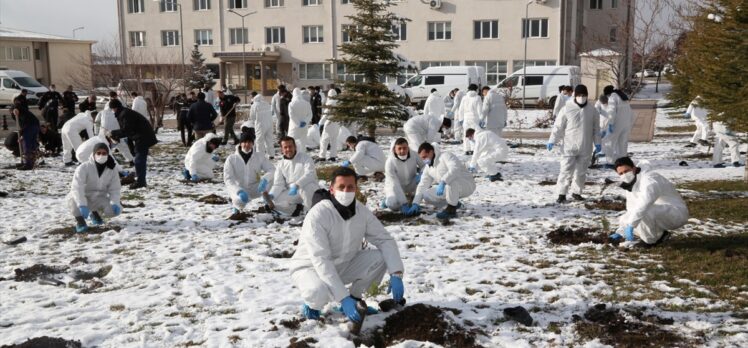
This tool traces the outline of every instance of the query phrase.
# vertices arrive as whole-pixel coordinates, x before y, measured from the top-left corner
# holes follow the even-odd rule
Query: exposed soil
[[[87,257],[76,257],[69,263],[72,265],[79,263],[87,264],[88,262],[88,261]]]
[[[42,264],[36,264],[31,267],[23,269],[19,268],[15,270],[15,281],[20,281],[29,282],[36,281],[38,278],[61,273],[65,272],[68,268],[63,266],[61,267],[49,266]]]
[[[237,221],[246,221],[250,218],[253,217],[253,214],[248,212],[239,212],[233,214],[228,217],[228,220]]]
[[[2,191],[0,191],[0,198],[3,198],[8,196],[9,195],[8,192]]]
[[[120,181],[121,185],[129,185],[135,183],[136,181],[135,173],[129,173],[128,176],[120,178]]]
[[[311,344],[317,343],[317,340],[311,337],[303,338],[305,339],[300,339],[296,337],[294,337],[290,339],[290,343],[288,347],[289,348],[309,348],[313,347]]]
[[[267,255],[273,258],[290,258],[294,255],[295,251],[283,250],[285,251],[274,251]]]
[[[301,320],[297,318],[292,318],[294,319],[286,320],[280,320],[279,324],[284,327],[293,330],[298,330],[300,326]]]
[[[607,233],[595,228],[581,228],[575,230],[566,226],[562,226],[550,232],[545,236],[554,244],[568,244],[577,245],[583,243],[605,244],[610,243]]]
[[[374,215],[385,225],[397,225],[401,224],[410,225],[414,225],[435,224],[432,222],[430,222],[420,217],[424,213],[420,213],[414,216],[407,217],[403,216],[400,212],[396,212],[387,210],[374,211]]]
[[[552,180],[544,180],[540,182],[539,181],[538,185],[543,186],[552,186],[557,184],[557,182]],[[599,183],[593,182],[585,182],[585,186],[589,186],[596,185]]]
[[[102,278],[106,276],[111,270],[113,266],[105,266],[94,272],[77,271],[73,274],[73,278],[77,280],[90,280],[96,278]]]
[[[56,338],[45,336],[29,339],[25,342],[19,344],[9,345],[4,345],[0,348],[81,348],[82,346],[81,342],[72,340],[66,340],[62,338]]]
[[[115,225],[105,225],[99,226],[90,226],[86,232],[82,233],[78,233],[75,231],[75,227],[63,227],[55,229],[50,230],[47,234],[56,235],[60,235],[65,238],[69,238],[78,235],[82,235],[101,234],[108,231],[113,230],[117,232],[121,231],[122,227]]]
[[[585,204],[585,208],[592,210],[597,209],[601,210],[622,211],[626,210],[626,205],[625,201],[605,199],[601,199],[599,200],[595,200]]]
[[[195,200],[202,203],[219,205],[220,204],[227,204],[228,200],[226,198],[213,194],[209,194],[211,195],[204,196],[197,199]]]
[[[620,309],[612,308],[606,308],[606,304],[598,304],[588,310],[584,314],[584,318],[575,315],[575,329],[582,339],[586,341],[598,339],[603,343],[617,347],[687,347],[698,344],[685,339],[674,332],[665,330],[660,326],[673,324],[673,319],[663,318],[653,315],[644,316],[641,312],[628,312],[633,317],[628,319]]]
[[[125,203],[123,201],[122,206],[124,208],[141,208],[145,207],[145,206],[144,202],[140,202],[133,204],[131,204]]]

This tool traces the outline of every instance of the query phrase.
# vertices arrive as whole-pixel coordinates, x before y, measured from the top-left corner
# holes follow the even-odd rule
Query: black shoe
[[[503,179],[501,173],[496,173],[496,174],[488,176],[486,177],[492,182],[499,181],[503,181]]]
[[[697,146],[697,144],[696,143],[690,142],[690,143],[684,146],[684,147],[688,148],[692,148]]]
[[[713,168],[724,168],[726,167],[724,163],[721,163],[713,165]]]
[[[327,159],[328,161],[333,162],[337,161],[337,158],[335,157],[331,157]]]
[[[566,195],[559,195],[556,202],[560,204],[565,203],[567,202]]]
[[[303,205],[301,204],[297,204],[296,208],[292,214],[291,216],[294,217],[299,217],[303,211]]]
[[[475,153],[472,151],[467,151],[466,150],[465,155],[472,155]]]
[[[710,143],[708,141],[704,140],[699,140],[698,143],[703,146],[710,146]]]
[[[128,164],[130,167],[134,167],[135,166],[134,161],[129,161]]]
[[[270,161],[271,160],[274,160],[275,158],[275,156],[269,156]]]
[[[63,166],[66,166],[67,167],[76,165],[75,162],[67,162],[63,164],[65,165]]]
[[[145,188],[148,186],[146,184],[142,184],[136,182],[130,185],[129,184],[129,189],[136,190],[134,189]]]
[[[584,198],[579,194],[572,194],[572,199],[573,199],[577,201],[584,201]]]
[[[732,165],[737,168],[737,167],[741,167],[741,164],[738,162],[733,162]]]

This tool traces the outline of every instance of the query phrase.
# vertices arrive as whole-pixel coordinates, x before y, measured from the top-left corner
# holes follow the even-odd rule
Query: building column
[[[228,73],[226,67],[227,69],[227,66],[225,62],[220,62],[219,65],[219,88],[225,84],[226,84],[226,77]]]
[[[266,80],[265,73],[264,64],[262,60],[259,61],[260,70],[261,86],[261,90],[260,94],[264,96],[265,95],[267,90],[266,85]]]

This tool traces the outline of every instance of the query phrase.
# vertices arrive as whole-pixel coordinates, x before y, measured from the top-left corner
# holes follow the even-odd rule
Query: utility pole
[[[246,47],[248,32],[245,25],[245,18],[251,15],[256,13],[256,11],[249,12],[243,15],[239,13],[232,9],[229,9],[228,11],[240,17],[242,21],[242,69],[244,77],[244,102],[247,103],[248,101],[248,83],[246,65]]]

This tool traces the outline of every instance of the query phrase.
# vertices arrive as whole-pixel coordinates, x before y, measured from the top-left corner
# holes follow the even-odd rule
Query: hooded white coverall
[[[553,117],[557,117],[561,110],[569,100],[570,96],[568,96],[560,92],[556,98],[553,110]]]
[[[376,172],[380,172],[383,173],[385,168],[385,156],[383,151],[376,143],[366,140],[360,140],[356,145],[354,153],[349,160],[353,166],[357,174],[363,176],[368,176],[372,175]]]
[[[269,193],[274,197],[273,201],[277,210],[290,215],[295,209],[297,204],[303,204],[306,209],[310,209],[314,192],[319,189],[318,180],[315,167],[314,162],[306,153],[297,151],[293,159],[288,159],[284,157],[277,163],[272,188]],[[296,184],[298,190],[296,195],[290,197],[289,192],[290,184]]]
[[[628,154],[628,147],[629,135],[634,123],[634,116],[629,101],[625,101],[616,93],[614,92],[609,95],[608,108],[608,125],[612,124],[614,129],[613,133],[607,136],[609,139],[613,153],[605,152],[608,163],[614,163],[616,159],[627,156]],[[602,129],[604,132],[608,129]]]
[[[103,139],[99,137],[93,137],[83,142],[76,150],[76,155],[82,158],[90,158],[93,154],[95,146],[100,143],[107,145],[110,149],[110,154],[112,150],[111,146],[106,139]],[[112,156],[113,160],[117,164],[114,170],[118,173],[124,171],[121,167],[117,162],[116,158]]]
[[[455,140],[460,141],[463,139],[464,133],[464,128],[462,124],[460,124],[459,111],[463,100],[465,96],[465,92],[460,90],[455,94],[454,101],[451,111],[453,120],[452,125],[452,132],[455,138]]]
[[[589,100],[582,109],[572,98],[562,109],[555,121],[549,143],[557,144],[563,141],[562,156],[560,162],[560,170],[556,187],[557,195],[566,195],[573,180],[577,189],[575,193],[581,194],[584,187],[587,171],[595,144],[600,144],[599,114]]]
[[[500,137],[507,121],[507,110],[504,93],[496,88],[490,90],[484,98],[482,110],[482,120],[485,125],[485,129],[494,133]]]
[[[431,115],[440,119],[445,116],[446,112],[446,108],[443,97],[436,91],[430,94],[427,99],[424,106],[423,113],[427,115]]]
[[[336,158],[340,148],[338,138],[341,126],[336,122],[331,121],[329,118],[331,115],[331,109],[323,108],[323,114],[319,124],[324,126],[320,140],[319,157],[324,159],[331,158]],[[337,103],[336,97],[337,93],[333,88],[327,92],[328,97],[325,103],[327,107],[335,106]]]
[[[479,129],[479,124],[483,114],[482,110],[483,106],[483,102],[480,95],[475,91],[468,91],[467,95],[462,100],[456,119],[463,122],[462,127],[463,138],[464,136],[464,132],[471,128],[474,129]],[[471,151],[473,147],[473,143],[465,138],[463,144],[464,151]]]
[[[411,149],[417,151],[420,145],[425,142],[434,142],[439,140],[439,135],[438,131],[441,125],[438,118],[427,114],[421,114],[423,115],[418,115],[411,118],[404,124],[403,129]]]
[[[652,244],[659,240],[665,230],[673,230],[681,227],[686,224],[689,217],[689,213],[686,204],[672,183],[658,173],[643,168],[637,176],[631,192],[626,191],[626,213],[619,218],[619,233],[622,233],[624,228],[629,225],[634,226],[634,233],[647,244]]]
[[[364,204],[356,201],[355,214],[347,220],[343,219],[330,200],[324,199],[311,208],[304,220],[297,249],[290,261],[291,278],[305,302],[310,308],[320,310],[331,301],[339,302],[349,296],[361,298],[363,293],[373,284],[379,284],[386,271],[390,274],[405,271],[396,242],[380,222]],[[377,248],[375,249],[361,249],[364,240]],[[351,284],[348,289],[345,284]]]
[[[94,125],[94,121],[90,111],[86,111],[86,112],[78,114],[64,124],[61,130],[61,135],[63,147],[63,159],[64,163],[72,162],[73,151],[79,147],[83,141],[80,135],[81,132],[85,130],[89,138],[94,137],[93,129]],[[86,158],[82,158],[78,157],[79,162],[86,161]]]
[[[273,133],[272,114],[271,105],[267,103],[263,97],[259,94],[253,98],[253,102],[250,111],[249,120],[255,130],[255,134],[256,138],[255,143],[255,150],[264,154],[274,155]]]
[[[101,138],[105,138],[106,135],[110,135],[112,131],[121,129],[115,114],[109,107],[107,102],[103,111],[101,111],[97,114],[96,121],[100,124],[100,129],[98,134]],[[118,150],[122,154],[126,161],[131,162],[135,159],[128,146],[125,138],[120,140],[117,144],[112,147],[112,150]]]
[[[258,198],[262,195],[258,191],[258,186],[261,179],[266,179],[268,183],[267,190],[272,187],[275,169],[273,165],[262,152],[254,151],[249,159],[246,163],[240,153],[241,145],[237,145],[234,153],[228,156],[224,164],[223,172],[224,176],[224,181],[227,192],[231,198],[233,207],[240,210],[247,205],[238,197],[238,193],[241,189],[246,192],[250,199]]]
[[[279,106],[280,98],[280,94],[281,93],[277,92],[272,96],[270,104],[272,113],[273,121],[275,122],[276,126],[276,131],[279,135],[280,133],[280,123],[278,119],[278,118],[280,114],[280,104]]]
[[[699,98],[698,97],[689,104],[687,109],[686,114],[690,115],[691,119],[695,121],[695,124],[697,128],[691,140],[691,143],[696,143],[700,140],[706,141],[708,139],[709,129],[709,125],[707,121],[708,110],[700,106],[698,102]]]
[[[399,159],[394,152],[395,141],[391,145],[389,154],[385,164],[385,178],[384,185],[385,203],[390,210],[398,211],[402,205],[408,203],[406,194],[414,194],[419,182],[416,177],[418,173],[424,166],[423,162],[418,155],[416,151],[409,149],[408,159],[404,160]]]
[[[132,110],[133,110],[139,113],[143,116],[147,118],[149,118],[147,103],[143,96],[138,96],[133,99],[132,104]]]
[[[598,112],[600,116],[599,118],[600,122],[601,138],[601,143],[602,151],[607,157],[609,153],[613,153],[615,150],[611,141],[611,134],[608,134],[607,131],[610,118],[610,109],[609,104],[603,104],[598,100],[595,104],[595,108]],[[605,132],[605,136],[601,135]]]
[[[740,153],[739,150],[739,142],[734,133],[722,122],[715,121],[713,124],[713,131],[714,129],[716,139],[714,147],[713,160],[712,159],[713,164],[719,164],[723,163],[722,158],[722,154],[724,147],[728,147],[731,157],[731,163],[739,162]]]
[[[321,140],[320,129],[318,124],[313,124],[308,126],[307,135],[307,140],[306,147],[310,149],[316,149],[319,147]]]
[[[474,167],[478,167],[486,173],[490,175],[493,175],[499,172],[496,162],[505,160],[509,151],[508,147],[505,140],[492,131],[478,129],[474,135],[475,149],[468,166]]]
[[[186,154],[184,165],[191,175],[197,175],[200,180],[213,178],[213,169],[217,163],[212,160],[213,153],[207,151],[207,144],[212,139],[222,139],[217,134],[209,133],[202,138],[195,141]]]
[[[420,203],[423,199],[428,203],[437,207],[447,204],[455,206],[458,204],[459,200],[472,194],[476,188],[473,176],[468,172],[463,162],[450,152],[441,153],[437,146],[434,146],[435,155],[432,164],[424,167],[420,183],[418,184],[414,198],[412,203]],[[444,195],[438,196],[436,193],[436,186],[432,187],[442,181],[446,182]]]
[[[100,177],[95,163],[93,155],[87,160],[76,168],[70,190],[66,200],[70,211],[74,217],[81,217],[79,206],[87,206],[91,212],[97,212],[106,216],[114,216],[112,208],[112,204],[120,205],[121,193],[121,187],[119,175],[116,169],[105,168]]]
[[[295,88],[292,93],[292,99],[289,105],[289,125],[288,134],[295,139],[298,151],[305,151],[307,140],[307,131],[313,116],[311,104],[304,99],[302,92],[299,88]],[[303,127],[301,126],[302,122],[305,123]]]

